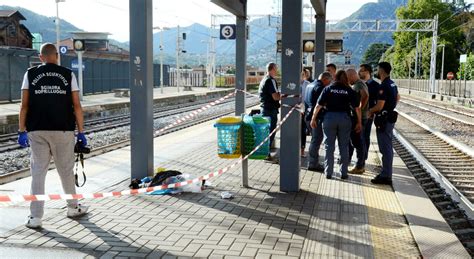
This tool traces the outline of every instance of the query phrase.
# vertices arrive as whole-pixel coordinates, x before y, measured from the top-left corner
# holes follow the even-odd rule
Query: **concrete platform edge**
[[[413,176],[397,153],[394,150],[393,169],[393,189],[404,212],[405,217],[423,258],[471,258],[467,251],[427,195]],[[376,152],[379,161],[382,161],[382,155],[373,141],[372,146]]]

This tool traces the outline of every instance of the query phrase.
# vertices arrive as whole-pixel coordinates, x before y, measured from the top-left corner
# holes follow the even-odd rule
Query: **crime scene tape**
[[[93,199],[109,197],[117,197],[127,195],[132,195],[145,193],[155,191],[180,187],[191,184],[200,182],[223,174],[249,158],[253,154],[266,142],[270,139],[270,136],[280,130],[282,125],[289,117],[292,112],[296,110],[297,106],[294,106],[278,123],[276,127],[264,140],[245,156],[239,159],[231,165],[208,174],[194,179],[177,183],[144,188],[102,193],[69,194],[55,194],[33,195],[24,195],[18,194],[0,195],[0,202],[13,202],[36,201],[62,200],[75,199]]]
[[[285,94],[281,94],[281,97],[284,98],[298,98],[302,96],[300,95],[293,95]],[[248,95],[254,96],[256,97],[260,97],[259,95],[251,93],[241,89],[236,89],[236,91],[243,92],[247,94]]]
[[[191,112],[188,114],[181,117],[180,117],[170,124],[156,131],[155,130],[155,134],[160,134],[165,131],[173,127],[186,121],[191,119],[200,113],[201,113],[214,106],[222,102],[226,99],[236,94],[237,91],[233,91],[235,92],[230,93],[227,95],[200,108]]]
[[[245,91],[240,89],[236,89],[236,91],[242,92],[248,95],[256,97],[260,97],[261,96]],[[286,104],[281,104],[282,108],[283,107],[293,108],[295,106],[293,106]],[[298,109],[295,111],[299,112],[299,113],[304,115],[304,111],[298,110]],[[303,108],[298,104],[297,103],[296,108],[301,108],[299,109]]]

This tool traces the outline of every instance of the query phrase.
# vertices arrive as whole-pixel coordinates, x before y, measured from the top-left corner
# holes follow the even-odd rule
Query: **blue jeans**
[[[378,144],[380,153],[382,154],[382,170],[379,176],[385,178],[392,178],[393,154],[392,140],[393,136],[394,123],[387,122],[385,129],[383,131],[379,130],[376,130]]]
[[[351,160],[355,149],[356,151],[357,158],[356,167],[360,169],[365,167],[366,152],[365,131],[364,131],[366,123],[366,120],[362,120],[361,124],[362,124],[361,132],[357,133],[353,130],[352,132],[351,130],[351,139],[349,147],[349,160]]]
[[[277,109],[273,110],[263,109],[262,107],[261,112],[263,116],[271,117],[269,118],[271,119],[270,126],[270,132],[272,132],[276,127],[278,119],[278,111]],[[272,134],[270,138],[270,146],[273,144],[275,136],[275,134]]]
[[[325,161],[325,174],[328,176],[332,176],[334,169],[334,160],[335,142],[337,137],[340,152],[341,160],[342,164],[340,173],[344,176],[348,175],[349,153],[349,146],[351,127],[351,120],[347,112],[327,112],[324,119],[323,124],[324,140],[326,152]]]
[[[373,119],[369,118],[369,120],[368,118],[364,127],[364,136],[366,152],[365,155],[365,159],[366,161],[368,157],[368,153],[370,145],[370,140],[371,130],[373,122]]]
[[[323,132],[322,124],[320,120],[317,120],[317,128],[311,130],[311,140],[309,148],[309,167],[316,167],[319,163],[319,150],[324,137]]]

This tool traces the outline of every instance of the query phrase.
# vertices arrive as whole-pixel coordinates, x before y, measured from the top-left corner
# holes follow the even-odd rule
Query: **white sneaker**
[[[88,208],[89,208],[88,206],[84,206],[80,204],[78,204],[77,207],[74,208],[68,207],[67,213],[67,217],[72,218],[80,217],[86,214],[87,214]]]
[[[25,225],[26,227],[34,229],[37,229],[42,227],[42,222],[41,218],[33,217],[32,216],[28,216],[28,219]]]

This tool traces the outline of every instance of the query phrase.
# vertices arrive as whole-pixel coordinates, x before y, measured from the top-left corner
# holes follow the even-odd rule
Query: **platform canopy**
[[[246,6],[247,0],[211,0],[211,2],[224,9],[225,10],[238,17],[246,17]]]
[[[316,12],[317,15],[326,15],[326,6],[327,0],[311,0],[311,3],[313,7]]]

